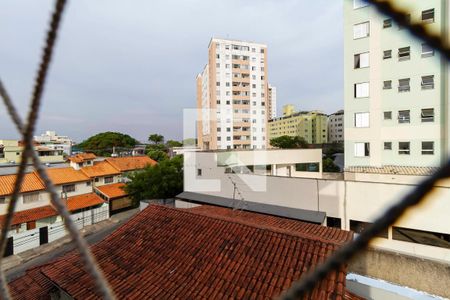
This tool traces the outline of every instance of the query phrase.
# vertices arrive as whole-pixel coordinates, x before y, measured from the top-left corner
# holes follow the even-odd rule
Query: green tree
[[[160,162],[169,158],[168,154],[165,151],[157,149],[150,149],[147,153],[148,156],[154,160],[155,160],[158,162]]]
[[[140,172],[134,172],[128,177],[132,180],[125,186],[125,191],[129,194],[135,203],[137,203],[144,199],[163,199],[172,198],[183,191],[183,158],[180,156],[175,156],[174,158],[165,160],[153,166],[149,166],[144,170]]]
[[[182,147],[183,145],[184,144],[180,142],[175,140],[168,140],[166,143],[166,147],[169,148],[178,147]]]
[[[309,145],[308,144],[304,138],[299,136],[293,136],[295,137],[285,135],[275,138],[271,139],[270,142],[271,146],[284,149],[288,149],[305,148]]]
[[[155,144],[162,144],[164,141],[164,136],[159,134],[155,134],[157,133],[149,135],[148,140],[149,141],[154,143]]]
[[[339,166],[335,165],[333,159],[329,157],[324,157],[322,161],[322,171],[325,172],[340,172],[340,170]]]
[[[81,143],[76,146],[84,151],[92,152],[99,156],[111,156],[114,147],[119,148],[133,148],[138,142],[137,140],[128,135],[117,132],[103,132],[90,137]]]

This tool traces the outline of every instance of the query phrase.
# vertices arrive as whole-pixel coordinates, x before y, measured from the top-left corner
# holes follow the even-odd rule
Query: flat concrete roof
[[[267,204],[259,203],[255,202],[245,201],[245,205],[237,205],[241,209],[246,211],[259,213],[281,217],[317,224],[321,224],[325,221],[326,214],[325,212],[299,209]],[[185,191],[174,197],[181,200],[185,200],[202,204],[207,204],[231,208],[235,208],[236,203],[242,200],[210,195]]]

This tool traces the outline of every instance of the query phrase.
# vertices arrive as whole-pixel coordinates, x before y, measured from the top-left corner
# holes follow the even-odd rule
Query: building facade
[[[276,97],[275,88],[271,87],[271,98],[269,92],[267,58],[267,46],[263,44],[232,40],[212,38],[208,48],[208,63],[197,77],[197,108],[201,111],[197,121],[197,130],[198,146],[202,149],[264,149],[267,145],[266,135],[267,120],[276,108],[269,102]]]
[[[338,143],[343,143],[344,141],[344,110],[340,110],[328,116],[328,142],[331,143],[337,142]]]
[[[298,136],[302,137],[310,144],[320,144],[327,143],[328,141],[327,115],[321,112],[317,111],[305,112],[307,111],[295,112],[290,105],[283,107],[283,117],[281,117],[269,120],[268,125],[268,140],[285,135],[290,136]]]
[[[20,163],[22,154],[24,147],[23,142],[16,140],[0,140],[0,164],[9,163],[16,164]],[[34,149],[37,153],[40,160],[44,163],[56,163],[64,161],[63,150],[59,149],[55,149],[45,146],[34,143]]]
[[[46,131],[45,133],[40,135],[41,136],[34,136],[34,141],[40,144],[54,150],[61,150],[67,155],[71,155],[72,153],[72,149],[73,141],[67,136],[63,136],[57,135],[55,131]]]
[[[448,68],[447,61],[439,56],[432,48],[418,40],[414,39],[390,19],[380,14],[372,7],[361,1],[344,1],[344,49],[345,141],[345,167],[360,166],[380,167],[389,165],[406,166],[438,166],[447,159],[448,147]],[[448,41],[449,14],[447,1],[440,0],[418,1],[399,0],[395,3],[400,8],[411,12],[410,17],[411,22],[424,24],[432,32],[442,36]]]
[[[269,102],[268,100],[269,112],[269,118],[271,119],[276,118],[277,114],[277,98],[276,87],[269,84],[268,89],[268,94]]]

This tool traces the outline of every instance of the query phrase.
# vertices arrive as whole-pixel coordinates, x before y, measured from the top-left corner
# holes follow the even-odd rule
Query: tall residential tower
[[[449,135],[448,82],[448,65],[446,60],[440,57],[432,48],[409,35],[405,29],[400,27],[387,17],[379,14],[374,8],[360,0],[344,1],[344,46],[345,144],[345,167],[360,166],[437,166],[447,159]],[[440,35],[448,41],[449,31],[449,9],[447,0],[395,0],[398,7],[410,12],[410,22],[424,24],[428,29]]]
[[[212,38],[209,44],[208,51],[208,63],[197,77],[197,108],[201,109],[197,124],[197,130],[198,146],[203,149],[265,149],[268,143],[266,139],[267,121],[275,112],[276,107],[270,103],[276,94],[273,86],[269,91],[267,60],[267,46],[263,44],[232,40]]]

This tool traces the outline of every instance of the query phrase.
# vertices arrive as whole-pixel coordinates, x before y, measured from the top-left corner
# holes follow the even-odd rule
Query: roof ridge
[[[262,224],[257,224],[249,222],[242,220],[236,220],[231,217],[219,215],[213,215],[210,213],[206,212],[189,210],[189,209],[167,207],[167,206],[157,204],[153,204],[153,207],[157,207],[162,208],[168,210],[175,210],[190,214],[199,215],[210,218],[251,227],[254,228],[270,231],[291,236],[309,239],[311,240],[329,244],[332,244],[336,246],[341,246],[346,242],[341,242],[320,237],[305,231],[300,232],[290,231],[290,230],[268,225]],[[314,224],[311,225],[323,227],[326,229],[329,228],[324,226]],[[306,224],[310,224],[310,223],[294,220],[297,222],[301,222]],[[282,218],[281,216],[276,218]]]

